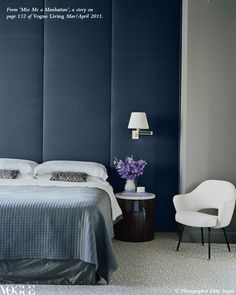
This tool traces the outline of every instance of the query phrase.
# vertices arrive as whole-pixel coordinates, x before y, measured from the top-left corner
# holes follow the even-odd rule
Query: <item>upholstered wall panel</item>
[[[145,159],[148,163],[144,175],[138,181],[138,185],[145,185],[147,191],[156,193],[156,228],[160,230],[170,230],[175,228],[174,213],[172,198],[178,191],[178,156],[179,96],[179,77],[180,1],[176,0],[166,1],[151,0],[147,1],[139,0],[113,0],[113,21],[112,68],[111,133],[111,165],[114,156],[121,157],[132,154],[136,157]],[[139,140],[131,140],[131,131],[127,129],[129,117],[132,111],[144,111],[148,114],[150,129],[154,131],[153,137],[143,137]],[[114,173],[112,182],[116,190],[121,191],[124,185],[118,176]]]
[[[11,157],[26,158],[41,161],[60,159],[95,161],[105,164],[110,172],[109,180],[117,192],[123,190],[124,183],[113,169],[113,157],[123,157],[131,154],[148,162],[144,175],[138,181],[138,185],[146,185],[146,190],[156,194],[156,230],[175,230],[174,213],[172,198],[178,191],[179,81],[180,10],[181,0],[158,1],[154,0],[30,0],[30,5],[28,0],[0,0],[0,21],[0,157]],[[60,8],[66,7],[94,9],[95,13],[103,16],[96,19],[56,19],[23,21],[19,20],[15,22],[5,21],[5,8],[10,2],[12,7],[22,6]],[[154,131],[154,136],[146,137],[136,140],[131,140],[131,131],[126,129],[131,111],[145,111],[148,116],[150,129]]]
[[[111,82],[111,0],[105,0],[100,1],[94,0],[69,0],[65,1],[51,0],[46,0],[45,5],[52,7],[62,5],[78,8],[91,8],[102,14],[103,18],[95,20],[71,21],[72,20],[45,21],[44,72],[44,122],[43,155],[43,160],[58,159],[88,160],[101,162],[105,164],[109,164],[110,154],[110,104]]]
[[[42,158],[42,109],[43,87],[43,23],[32,20],[30,24],[24,20],[6,20],[6,8],[10,6],[14,8],[22,6],[22,0],[1,0],[0,3],[0,157],[11,157],[32,159],[40,162]],[[30,3],[33,6],[43,7],[43,1],[39,0],[31,0]]]

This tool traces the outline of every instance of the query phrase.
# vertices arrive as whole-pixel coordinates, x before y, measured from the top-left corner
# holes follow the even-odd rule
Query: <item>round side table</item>
[[[140,242],[149,241],[154,239],[154,220],[155,198],[155,194],[150,193],[142,194],[136,193],[138,194],[133,193],[129,195],[128,193],[117,193],[116,196],[118,202],[121,208],[123,215],[123,219],[118,222],[114,227],[115,234],[115,238],[122,241],[135,242]]]

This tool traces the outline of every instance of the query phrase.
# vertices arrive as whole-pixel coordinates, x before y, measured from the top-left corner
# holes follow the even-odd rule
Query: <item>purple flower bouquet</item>
[[[133,156],[129,156],[131,157],[126,157],[125,160],[119,160],[115,157],[114,164],[114,165],[118,173],[121,177],[127,181],[125,188],[125,190],[131,191],[135,191],[135,186],[134,182],[139,176],[143,175],[143,173],[144,169],[147,164],[147,162],[141,159],[142,160],[134,160]],[[132,185],[128,184],[132,182]]]

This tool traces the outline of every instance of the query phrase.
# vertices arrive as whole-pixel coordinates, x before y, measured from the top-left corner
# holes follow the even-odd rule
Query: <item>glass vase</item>
[[[125,188],[124,186],[125,191],[130,192],[135,192],[136,188],[135,181],[133,180],[126,180]]]

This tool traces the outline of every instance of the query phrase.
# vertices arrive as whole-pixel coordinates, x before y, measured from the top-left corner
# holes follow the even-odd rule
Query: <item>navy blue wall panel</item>
[[[113,169],[114,156],[121,158],[131,154],[148,162],[144,175],[138,181],[138,185],[145,185],[147,191],[156,193],[156,230],[175,230],[175,225],[172,198],[178,191],[179,84],[180,28],[181,17],[180,0],[145,0],[30,0],[30,7],[61,7],[92,8],[103,15],[103,19],[91,20],[57,20],[4,22],[5,8],[10,2],[13,7],[23,5],[21,0],[1,0],[0,5],[0,157],[16,157],[37,160],[65,159],[95,161],[103,163],[109,168],[110,176],[109,180],[117,191],[123,190],[124,183]],[[126,129],[131,111],[145,111],[148,116],[150,129],[154,131],[154,136],[143,137],[139,140],[131,140],[131,131]],[[27,7],[29,1],[23,1]]]
[[[42,116],[43,72],[43,22],[31,21],[30,25],[26,20],[6,21],[6,6],[17,7],[23,6],[21,0],[15,1],[1,0],[0,3],[0,157],[9,157],[24,158],[41,161],[42,157]],[[43,0],[33,0],[29,2],[33,6],[43,7]]]
[[[44,122],[43,155],[43,160],[58,159],[88,160],[101,162],[105,164],[109,164],[110,154],[110,104],[111,82],[111,0],[69,0],[65,1],[51,0],[46,0],[45,6],[92,8],[96,11],[102,13],[104,19],[82,21],[76,20],[55,21],[49,20],[45,22],[44,74]]]
[[[179,94],[179,65],[180,43],[180,0],[167,1],[153,0],[146,1],[140,0],[113,0],[112,61],[111,139],[111,165],[114,157],[123,158],[127,155],[133,155],[138,158],[142,158],[148,162],[144,174],[138,181],[138,185],[145,185],[147,191],[156,193],[156,230],[175,230],[174,211],[172,198],[178,191],[178,158]],[[149,121],[150,129],[154,131],[154,136],[146,137],[136,140],[131,140],[131,131],[127,129],[130,113],[133,111],[146,111]],[[123,189],[124,184],[113,171],[112,182],[117,192]]]

